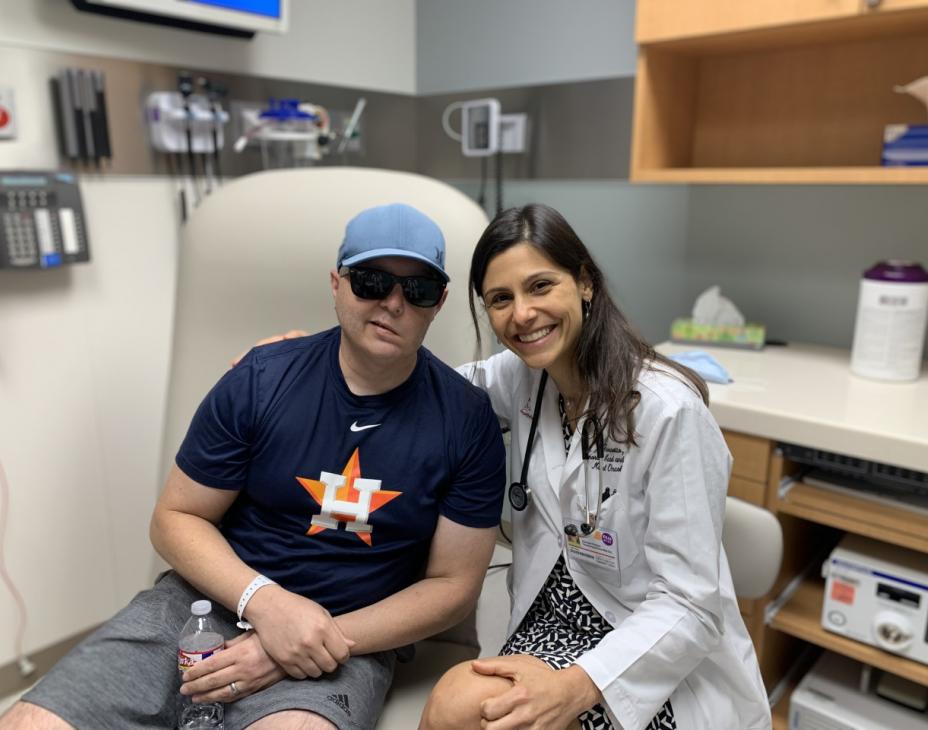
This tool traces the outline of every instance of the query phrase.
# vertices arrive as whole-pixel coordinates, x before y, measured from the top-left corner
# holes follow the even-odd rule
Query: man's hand
[[[257,341],[254,346],[257,347],[285,340],[307,336],[309,333],[303,330],[292,329],[284,334],[274,335]],[[241,359],[248,353],[247,349],[238,354],[231,362],[232,367],[236,366]]]
[[[339,665],[346,662],[355,643],[344,636],[332,617],[323,607],[313,601],[286,590],[277,585],[271,585],[263,588],[252,597],[246,608],[246,617],[254,627],[261,644],[272,659],[277,663],[292,677],[299,679],[309,677],[316,678],[325,673],[333,672]]]
[[[481,729],[486,730],[563,730],[571,725],[579,715],[602,700],[601,694],[587,674],[577,664],[563,670],[553,670],[539,659],[526,655],[512,655],[472,662],[472,668],[479,674],[501,676],[513,682],[513,687],[502,695],[484,700],[481,704]]]
[[[180,694],[191,696],[194,702],[200,703],[221,702],[232,702],[269,687],[287,676],[283,668],[272,660],[263,647],[256,634],[250,631],[234,638],[226,643],[226,648],[184,672]],[[235,681],[236,692],[232,693],[230,686]]]

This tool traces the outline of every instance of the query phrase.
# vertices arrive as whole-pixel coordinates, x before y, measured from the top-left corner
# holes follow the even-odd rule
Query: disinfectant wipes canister
[[[865,377],[890,381],[908,381],[917,379],[920,373],[928,312],[928,272],[918,263],[890,260],[878,263],[864,272],[861,282],[851,358],[851,371]]]

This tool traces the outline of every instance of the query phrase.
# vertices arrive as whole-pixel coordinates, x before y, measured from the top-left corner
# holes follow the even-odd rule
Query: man
[[[234,636],[236,619],[254,628],[228,642],[226,649],[186,672],[182,692],[196,701],[225,702],[225,728],[321,729],[373,727],[391,679],[396,649],[455,624],[473,609],[492,550],[504,484],[504,450],[488,398],[420,346],[427,330],[445,300],[444,239],[435,223],[408,205],[392,205],[365,210],[349,223],[330,278],[339,328],[254,349],[219,381],[199,407],[154,511],[150,534],[155,547],[173,569],[61,662],[0,721],[0,729],[174,727],[178,695],[177,640],[193,599],[211,597],[224,635]]]

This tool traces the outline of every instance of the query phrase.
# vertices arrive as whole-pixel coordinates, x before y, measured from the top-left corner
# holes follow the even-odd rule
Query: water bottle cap
[[[193,602],[191,605],[191,611],[194,616],[202,616],[210,613],[212,608],[210,600],[199,600]]]

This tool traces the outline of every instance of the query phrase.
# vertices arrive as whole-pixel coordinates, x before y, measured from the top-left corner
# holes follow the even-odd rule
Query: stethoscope
[[[586,473],[584,483],[586,520],[579,527],[569,522],[564,529],[567,535],[573,537],[579,534],[590,535],[596,528],[602,503],[601,474],[598,475],[596,487],[596,508],[593,512],[588,508],[592,501],[589,494],[589,486],[591,482],[590,458],[593,448],[601,466],[605,451],[603,431],[598,420],[595,416],[585,418],[581,431],[581,451]],[[508,493],[509,502],[514,510],[521,511],[526,508],[531,497],[531,489],[527,484],[527,476],[541,409],[544,392],[548,376],[547,371],[543,371],[540,380],[527,443],[520,479],[510,485]]]

